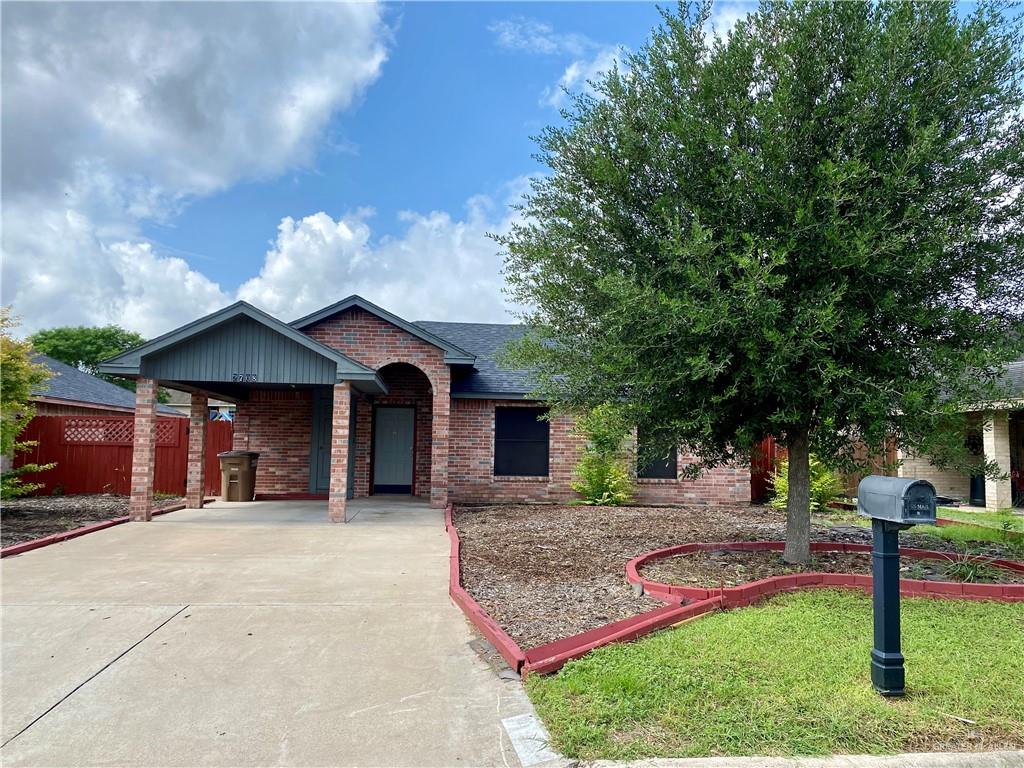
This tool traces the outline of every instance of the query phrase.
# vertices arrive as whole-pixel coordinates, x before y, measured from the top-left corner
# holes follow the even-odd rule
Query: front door
[[[374,493],[383,494],[411,494],[413,483],[414,427],[414,407],[386,407],[382,406],[375,409],[374,444]]]

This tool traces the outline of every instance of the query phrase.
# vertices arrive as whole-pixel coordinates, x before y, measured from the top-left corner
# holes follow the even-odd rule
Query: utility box
[[[221,471],[221,496],[223,501],[235,501],[248,502],[253,501],[255,493],[255,479],[259,456],[259,452],[243,451],[229,451],[218,454]]]
[[[899,525],[936,524],[936,492],[931,482],[916,479],[870,475],[861,480],[858,487],[858,513],[863,516]]]

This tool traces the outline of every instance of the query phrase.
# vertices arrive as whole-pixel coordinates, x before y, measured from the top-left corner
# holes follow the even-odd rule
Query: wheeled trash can
[[[218,454],[221,471],[221,496],[223,501],[237,501],[248,502],[253,501],[255,493],[255,480],[259,453],[250,451],[229,451]]]

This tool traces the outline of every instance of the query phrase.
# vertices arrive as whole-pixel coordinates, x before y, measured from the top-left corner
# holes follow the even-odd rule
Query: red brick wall
[[[568,501],[578,497],[569,486],[585,440],[572,433],[573,421],[566,417],[554,417],[550,426],[549,478],[493,478],[494,407],[514,405],[506,401],[454,399],[451,414],[451,445],[449,469],[450,500],[460,503],[499,501]],[[746,504],[750,501],[749,467],[721,468],[709,472],[697,480],[639,480],[636,487],[636,502],[644,504]],[[538,404],[516,401],[517,405],[534,406]],[[680,467],[687,461],[686,455],[680,455]]]
[[[308,493],[312,420],[312,394],[310,390],[252,390],[248,399],[239,403],[236,412],[233,437],[233,450],[259,451],[260,455],[256,478],[256,494]]]

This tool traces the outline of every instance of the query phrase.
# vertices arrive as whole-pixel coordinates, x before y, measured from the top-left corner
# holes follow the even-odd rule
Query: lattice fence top
[[[134,436],[134,417],[77,417],[64,418],[63,438],[65,443],[72,444],[132,445]],[[179,441],[179,426],[176,419],[158,419],[156,423],[156,444],[164,446],[176,446]]]

